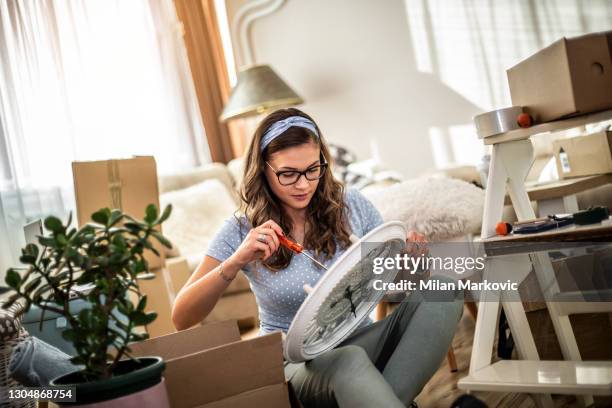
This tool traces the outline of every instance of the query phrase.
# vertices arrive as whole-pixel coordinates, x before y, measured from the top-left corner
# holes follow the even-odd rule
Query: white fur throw
[[[386,187],[363,191],[363,193],[381,213],[385,221],[398,220],[404,222],[407,229],[416,231],[424,235],[432,242],[451,239],[470,233],[478,233],[480,228],[484,202],[484,190],[462,180],[447,178],[420,178],[406,181]]]
[[[187,188],[161,194],[160,201],[162,208],[167,204],[171,203],[174,207],[171,216],[163,225],[163,232],[173,244],[187,260],[191,269],[194,270],[202,259],[210,241],[223,224],[224,220],[232,216],[237,206],[226,186],[217,179],[209,179],[200,183]]]

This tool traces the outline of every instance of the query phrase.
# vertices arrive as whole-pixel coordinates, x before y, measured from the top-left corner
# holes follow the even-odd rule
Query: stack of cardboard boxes
[[[283,408],[300,405],[295,399],[290,406],[288,388],[284,377],[281,334],[277,333],[248,340],[241,340],[237,322],[233,320],[210,323],[179,332],[173,326],[171,319],[171,307],[176,294],[187,280],[190,274],[187,262],[181,259],[166,262],[163,250],[158,246],[161,258],[150,252],[145,255],[153,276],[139,280],[139,289],[148,297],[147,310],[158,312],[158,318],[146,327],[150,340],[131,345],[132,353],[137,356],[154,355],[163,357],[167,365],[164,375],[172,407],[186,408],[197,407],[217,408],[262,406]],[[118,208],[137,218],[142,218],[146,206],[152,203],[159,207],[158,181],[155,160],[151,157],[136,157],[131,159],[73,163],[73,169],[79,226],[89,222],[88,216],[102,207]],[[224,311],[227,307],[216,308],[207,320],[222,320],[229,316]],[[240,297],[244,288],[234,287],[228,296]],[[245,309],[252,310],[254,305],[245,305]]]
[[[163,357],[166,364],[164,376],[172,408],[224,408],[257,407],[286,408],[299,405],[294,399],[290,405],[288,385],[284,378],[281,333],[276,333],[241,341],[238,327],[235,321],[225,321],[206,324],[176,333],[151,339],[131,346],[133,354],[139,356],[155,355]]]
[[[536,123],[545,122],[612,109],[612,31],[608,31],[571,38],[562,38],[507,70],[507,76],[513,105],[523,107],[534,119]],[[592,134],[555,141],[553,146],[556,158],[558,173],[561,179],[612,173],[612,160],[611,149],[612,134],[608,131],[604,130]]]
[[[91,221],[89,216],[101,208],[106,207],[120,209],[133,217],[143,219],[146,206],[154,203],[159,209],[159,196],[156,163],[153,157],[146,156],[127,159],[98,161],[76,162],[72,163],[78,225],[81,226]],[[167,270],[165,270],[165,253],[162,246],[155,242],[154,246],[161,256],[156,255],[150,251],[145,251],[145,258],[153,275],[139,280],[139,286],[141,291],[148,296],[147,309],[158,313],[158,318],[150,325],[146,329],[151,337],[167,334],[175,331],[171,321],[171,302]]]

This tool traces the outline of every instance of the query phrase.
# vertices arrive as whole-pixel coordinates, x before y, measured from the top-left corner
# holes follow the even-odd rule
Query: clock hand
[[[350,285],[345,288],[345,293],[344,297],[346,297],[349,301],[351,306],[351,310],[355,317],[356,319],[356,308],[352,300],[352,295],[353,291],[351,290]]]
[[[351,310],[353,313],[355,318],[357,318],[356,313],[356,308],[353,303],[352,300],[353,299],[349,299],[351,306]]]
[[[343,298],[347,298],[350,300],[351,295],[350,286],[349,284],[349,286],[345,288],[345,293],[343,294]],[[338,299],[336,300],[330,304],[330,308],[332,308],[342,299]],[[347,296],[348,293],[348,298]]]

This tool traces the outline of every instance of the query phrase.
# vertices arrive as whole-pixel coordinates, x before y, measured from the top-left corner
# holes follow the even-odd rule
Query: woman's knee
[[[363,385],[360,381],[367,380],[380,375],[377,369],[371,361],[363,348],[355,345],[347,345],[335,349],[335,360],[333,366],[333,372],[330,379],[334,393],[346,395],[346,393],[358,393],[362,391]]]
[[[371,361],[362,347],[354,345],[346,345],[331,350],[306,363],[305,366],[310,373],[317,373],[326,377],[331,378],[335,377],[337,373],[356,371],[360,371],[368,368],[368,365],[372,365]]]
[[[326,362],[331,368],[331,376],[330,380],[337,385],[342,384],[347,375],[352,378],[357,375],[362,375],[366,373],[370,370],[376,370],[376,368],[362,347],[353,345],[347,345],[335,349],[328,353],[328,357],[332,360]]]
[[[346,345],[333,350],[334,358],[334,365],[339,371],[348,372],[355,372],[367,369],[372,365],[372,363],[364,349],[362,347],[354,345]]]
[[[421,304],[420,308],[423,308],[426,312],[424,313],[429,321],[438,323],[437,326],[443,328],[447,328],[449,330],[454,332],[455,328],[459,321],[462,315],[464,302],[459,299],[451,301],[438,301],[436,302],[426,301]]]

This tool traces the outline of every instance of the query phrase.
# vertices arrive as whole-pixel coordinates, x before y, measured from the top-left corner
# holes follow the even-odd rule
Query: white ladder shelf
[[[592,310],[609,310],[609,304],[589,305],[580,310],[563,302],[548,301],[547,305],[564,357],[568,361],[540,361],[533,337],[520,299],[507,299],[504,293],[483,293],[479,305],[469,375],[458,382],[459,389],[469,390],[532,392],[539,407],[553,407],[550,393],[582,395],[578,400],[584,407],[593,403],[591,395],[612,395],[612,362],[582,362],[580,354],[568,315]],[[495,236],[495,226],[502,218],[506,189],[519,220],[534,219],[535,215],[524,182],[533,162],[533,147],[529,138],[540,133],[554,132],[588,124],[612,119],[612,109],[595,113],[537,125],[526,129],[520,129],[489,137],[483,139],[484,145],[492,145],[492,153],[487,183],[481,236],[484,240]],[[545,253],[526,253],[507,257],[487,257],[483,279],[490,277],[526,275],[533,264],[540,286],[549,281],[554,274],[550,260]],[[491,353],[494,343],[500,305],[504,308],[521,360],[502,361],[491,364]],[[554,293],[556,288],[548,288]]]
[[[560,361],[502,360],[475,372],[460,380],[460,388],[481,391],[527,392],[537,394],[604,395],[612,395],[612,361]]]

